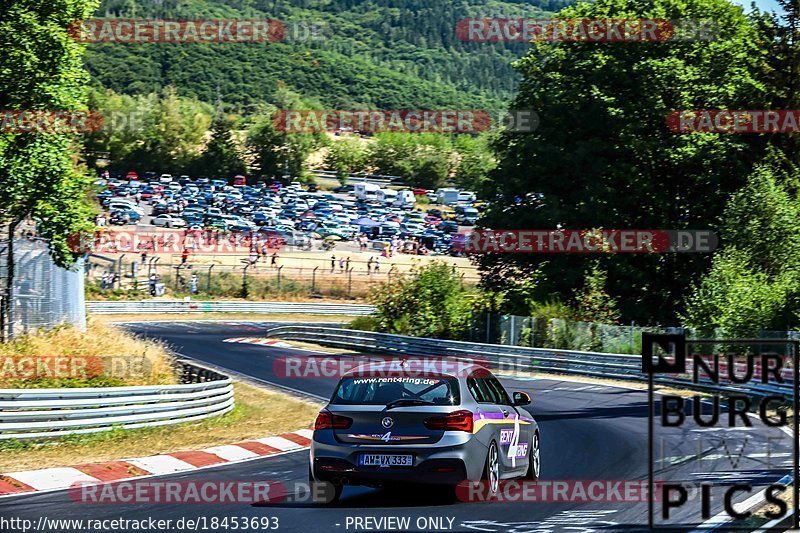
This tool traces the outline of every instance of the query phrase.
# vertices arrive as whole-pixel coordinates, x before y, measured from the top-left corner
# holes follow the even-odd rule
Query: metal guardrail
[[[442,340],[337,328],[290,325],[267,329],[266,336],[307,342],[336,347],[378,352],[382,354],[424,357],[443,357],[481,363],[496,371],[545,372],[646,382],[648,376],[642,372],[642,355],[633,355],[523,347]],[[709,382],[692,383],[689,375],[671,377],[655,376],[656,383],[717,392],[742,392],[740,388]],[[792,383],[788,382],[782,385],[770,384],[750,385],[748,393],[759,396],[779,395],[792,399]]]
[[[129,429],[160,426],[194,421],[226,413],[235,407],[232,381],[229,377],[212,370],[182,360],[181,365],[181,385],[54,389],[0,389],[0,440],[46,438],[99,432],[117,428]]]
[[[94,314],[132,314],[155,313],[210,313],[214,312],[227,313],[237,312],[242,313],[268,313],[279,314],[296,313],[316,315],[340,315],[359,316],[372,314],[375,309],[372,305],[283,302],[216,301],[150,300],[141,300],[137,301],[86,301],[87,312]]]

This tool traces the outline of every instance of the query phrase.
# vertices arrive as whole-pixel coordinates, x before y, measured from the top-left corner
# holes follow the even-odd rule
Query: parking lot
[[[107,176],[98,181],[98,197],[106,211],[98,217],[99,234],[92,247],[96,257],[112,259],[119,264],[90,261],[89,274],[106,277],[104,288],[121,288],[154,277],[178,289],[194,274],[204,277],[196,282],[199,286],[211,285],[212,275],[226,272],[260,277],[277,275],[279,279],[303,280],[312,294],[327,283],[346,296],[363,296],[365,288],[411,271],[418,263],[437,258],[449,261],[467,283],[478,280],[477,272],[463,252],[464,242],[479,212],[473,205],[475,195],[454,189],[434,191],[383,188],[371,183],[342,186],[332,191],[309,190],[295,183],[285,187],[278,182],[249,184],[241,177],[228,180],[182,177],[129,175],[127,180]],[[194,269],[184,274],[181,269]]]

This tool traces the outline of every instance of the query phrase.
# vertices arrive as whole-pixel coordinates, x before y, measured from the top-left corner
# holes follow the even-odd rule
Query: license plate
[[[378,454],[362,454],[360,457],[360,465],[365,466],[392,467],[409,467],[413,465],[412,455],[400,455]]]

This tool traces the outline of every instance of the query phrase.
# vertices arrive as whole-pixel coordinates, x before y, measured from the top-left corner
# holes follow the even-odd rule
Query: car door
[[[530,424],[520,416],[518,410],[514,407],[508,394],[497,378],[490,374],[484,378],[486,385],[491,391],[496,404],[503,416],[504,423],[500,425],[502,434],[499,442],[501,463],[509,473],[520,474],[526,472],[528,465],[528,448],[530,444]]]
[[[489,371],[481,370],[474,373],[467,379],[467,387],[480,406],[482,413],[478,416],[483,418],[482,422],[483,428],[489,428],[485,435],[486,439],[480,439],[487,445],[493,439],[498,445],[500,453],[501,477],[509,477],[523,474],[527,468],[527,452],[528,442],[526,424],[521,420],[517,411],[511,404],[510,398],[498,380]]]
[[[501,472],[502,477],[508,470],[508,461],[504,457],[512,440],[513,426],[513,417],[509,420],[510,412],[501,405],[501,399],[496,393],[494,389],[490,388],[486,380],[488,372],[483,369],[470,374],[466,381],[467,388],[478,406],[474,415],[476,437],[487,448],[492,441],[496,442],[499,449]]]

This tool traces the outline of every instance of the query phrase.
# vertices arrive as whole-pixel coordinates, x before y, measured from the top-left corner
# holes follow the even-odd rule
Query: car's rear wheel
[[[525,477],[532,480],[538,480],[540,475],[541,462],[540,457],[540,442],[539,433],[535,432],[533,437],[529,452],[529,466]]]
[[[484,479],[486,483],[486,499],[496,499],[499,489],[500,470],[498,449],[496,444],[493,440],[490,444],[487,454],[484,475]]]

